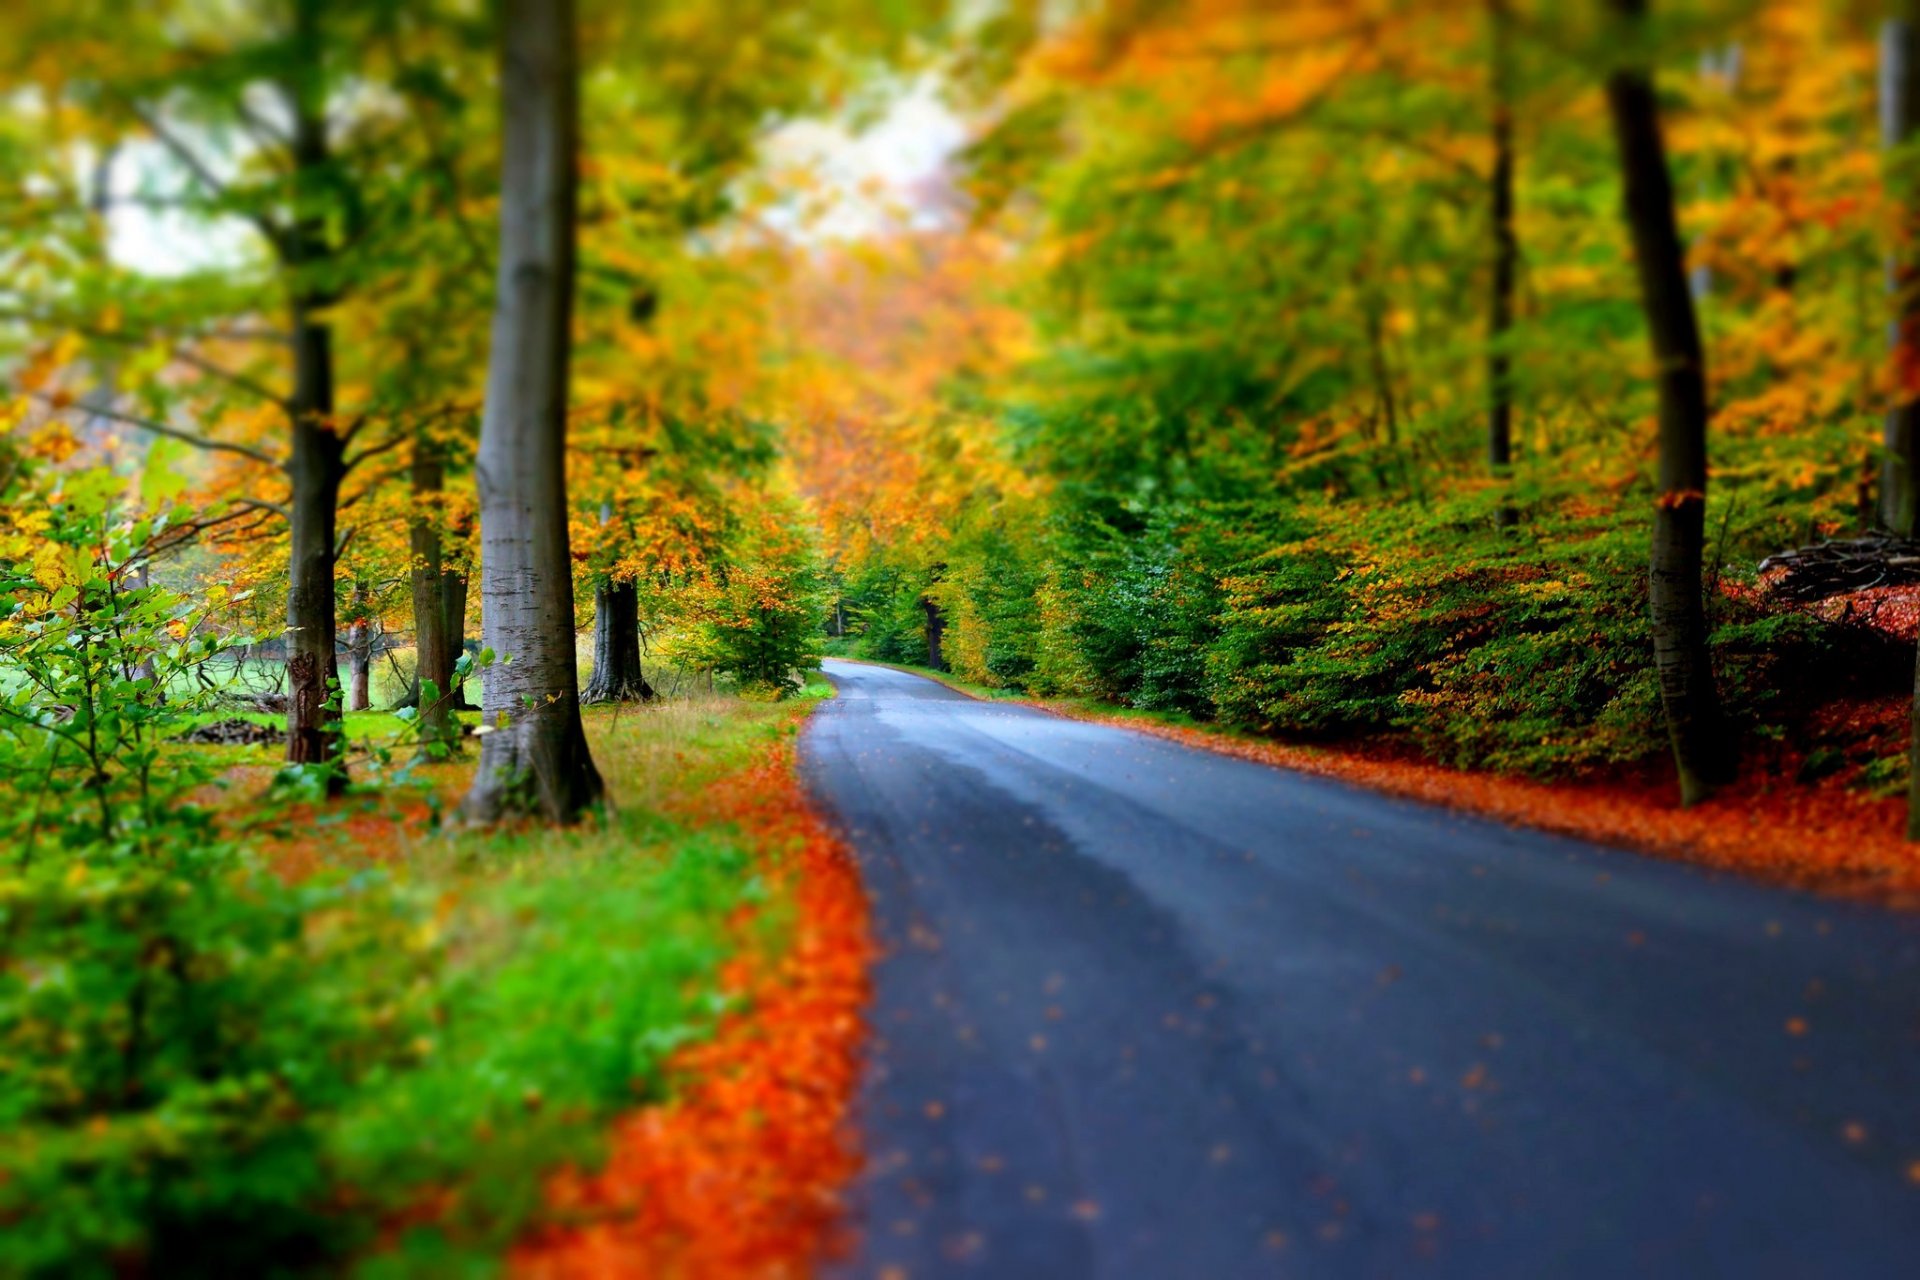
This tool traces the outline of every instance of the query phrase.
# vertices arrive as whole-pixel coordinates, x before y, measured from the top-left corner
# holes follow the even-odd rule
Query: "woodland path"
[[[862,1108],[869,1168],[856,1193],[861,1243],[847,1275],[1208,1278],[1250,1276],[1912,1276],[1920,1241],[1920,919],[1780,890],[1496,824],[1115,729],[971,699],[927,679],[875,666],[829,661],[838,696],[814,715],[802,749],[808,781],[858,849],[886,956],[877,967],[873,1058]]]

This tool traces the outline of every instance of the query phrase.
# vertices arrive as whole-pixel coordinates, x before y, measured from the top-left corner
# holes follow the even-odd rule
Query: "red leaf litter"
[[[802,1277],[819,1261],[844,1250],[841,1191],[861,1163],[847,1120],[859,1080],[871,943],[865,895],[850,853],[809,807],[798,782],[791,739],[773,746],[749,768],[711,784],[689,805],[702,819],[736,823],[762,852],[762,871],[794,906],[793,936],[784,954],[768,955],[747,940],[723,979],[745,1002],[711,1040],[676,1054],[669,1073],[682,1086],[672,1101],[624,1116],[610,1135],[610,1158],[598,1172],[564,1171],[548,1183],[551,1224],[518,1246],[509,1259],[511,1274],[529,1279],[623,1277],[675,1280]]]

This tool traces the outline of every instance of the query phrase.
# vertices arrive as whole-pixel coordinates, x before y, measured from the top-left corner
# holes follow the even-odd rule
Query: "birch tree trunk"
[[[486,673],[481,760],[462,810],[468,821],[492,821],[508,811],[533,812],[566,823],[603,800],[603,787],[580,720],[564,464],[576,206],[578,113],[574,10],[571,0],[503,0],[500,67],[504,125],[500,260],[485,409],[476,466],[481,512],[481,580],[483,639],[497,657]]]
[[[1669,734],[1680,779],[1683,805],[1697,804],[1731,776],[1733,748],[1711,671],[1702,585],[1707,467],[1706,431],[1709,414],[1702,343],[1688,281],[1651,72],[1640,59],[1648,57],[1645,0],[1610,0],[1632,60],[1609,75],[1607,96],[1623,167],[1627,214],[1658,375],[1659,405],[1658,487],[1650,562],[1650,600],[1655,662]]]

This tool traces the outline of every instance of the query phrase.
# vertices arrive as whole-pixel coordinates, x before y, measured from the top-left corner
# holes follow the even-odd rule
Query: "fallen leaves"
[[[1509,775],[1464,771],[1425,761],[1398,747],[1309,749],[1039,700],[1020,700],[1027,705],[1074,718],[1135,730],[1213,752],[1300,772],[1345,780],[1389,794],[1429,802],[1514,823],[1818,889],[1871,895],[1897,903],[1920,901],[1920,849],[1904,840],[1904,806],[1897,800],[1873,799],[1833,784],[1788,784],[1763,761],[1754,761],[1740,779],[1705,803],[1684,810],[1663,784],[1634,778],[1543,783]]]
[[[704,788],[690,804],[704,821],[730,822],[746,832],[763,859],[760,871],[793,906],[794,933],[784,954],[769,955],[749,945],[728,970],[728,986],[745,1000],[743,1010],[725,1020],[715,1038],[677,1054],[670,1073],[681,1085],[674,1101],[630,1114],[612,1131],[607,1165],[597,1172],[567,1170],[549,1181],[550,1226],[514,1250],[510,1269],[522,1277],[780,1278],[809,1274],[816,1259],[839,1248],[840,1190],[860,1164],[845,1123],[858,1083],[871,944],[864,893],[849,853],[807,805],[795,775],[793,740],[786,737],[748,768]]]

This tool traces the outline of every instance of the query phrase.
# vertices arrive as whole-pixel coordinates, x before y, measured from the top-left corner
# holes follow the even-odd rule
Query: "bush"
[[[324,1211],[330,1176],[323,1160],[322,1124],[356,1086],[413,1059],[432,1012],[426,974],[438,956],[422,939],[417,909],[379,877],[288,887],[228,849],[216,847],[170,859],[111,852],[62,863],[44,861],[0,878],[0,1207],[0,1272],[27,1275],[105,1275],[136,1263],[159,1274],[255,1274],[319,1258],[350,1242]]]
[[[745,689],[756,689],[784,697],[805,686],[798,673],[819,668],[826,612],[823,576],[813,544],[794,511],[767,507],[759,513],[764,521],[743,536],[731,559],[704,572],[688,586],[686,609],[691,625],[662,649],[667,660],[686,669],[728,675]]]

